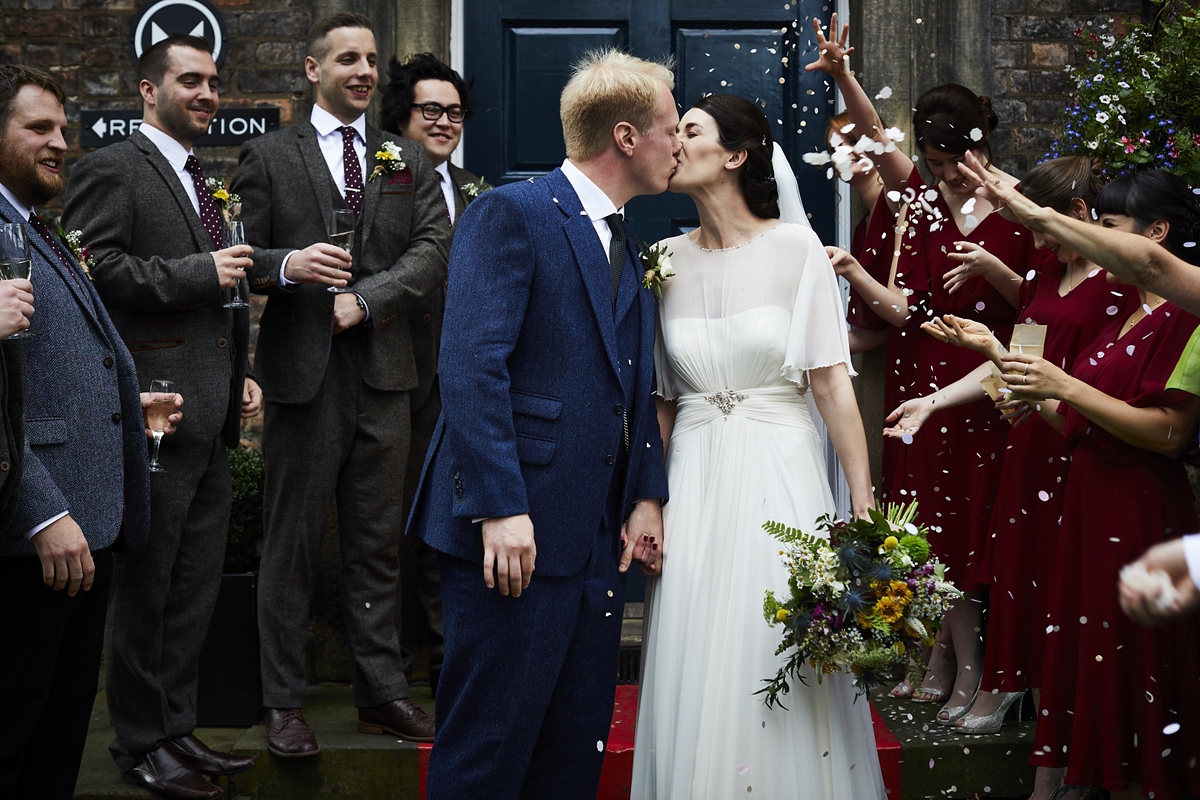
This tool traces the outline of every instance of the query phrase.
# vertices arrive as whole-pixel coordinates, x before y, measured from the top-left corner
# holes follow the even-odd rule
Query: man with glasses
[[[474,102],[464,78],[430,53],[421,53],[401,63],[394,58],[388,67],[389,81],[382,98],[381,127],[423,145],[439,178],[448,224],[455,225],[468,204],[485,188],[475,175],[449,162],[460,142],[465,121],[471,114]],[[405,480],[405,510],[410,509],[424,458],[442,407],[437,382],[437,362],[445,300],[444,288],[439,287],[424,309],[410,316],[409,323],[420,386],[410,393],[411,425],[411,446]],[[403,553],[416,557],[403,563],[415,563],[416,600],[428,628],[430,686],[435,695],[444,651],[440,588],[436,552],[413,536],[402,543]],[[406,671],[411,673],[414,641],[411,635],[401,639]]]

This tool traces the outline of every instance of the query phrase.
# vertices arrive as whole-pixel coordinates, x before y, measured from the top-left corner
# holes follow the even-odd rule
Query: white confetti
[[[1049,493],[1044,490],[1038,492],[1039,499],[1044,502],[1049,501],[1050,497]]]
[[[1169,723],[1163,730],[1164,735],[1171,735],[1179,731],[1181,727],[1179,723]]]
[[[1127,355],[1132,356],[1135,350],[1135,346],[1131,344],[1126,347],[1126,351]]]
[[[901,438],[904,444],[908,445],[913,443],[914,439],[911,433],[904,433]]]
[[[976,202],[976,198],[970,197],[963,205],[961,211],[965,214],[971,214],[975,207]]]
[[[875,99],[880,100],[884,100],[890,98],[892,95],[892,90],[890,86],[885,86],[880,89],[880,91],[875,95]]]
[[[1032,281],[1036,276],[1036,270],[1031,269],[1027,272],[1025,277],[1027,281]]]
[[[1109,306],[1106,310],[1106,314],[1110,316],[1116,315],[1119,311],[1118,306],[1112,305],[1114,306]]]
[[[969,133],[970,138],[974,141],[979,142],[983,137],[983,132],[978,128],[973,128]]]
[[[969,214],[965,218],[965,223],[968,228],[972,228],[976,227],[979,223],[978,219],[974,216]]]
[[[599,752],[603,752],[604,750],[604,743],[602,740],[598,740],[596,745],[598,753]]]
[[[982,311],[986,309],[986,304],[984,301],[980,301],[976,303],[975,308],[978,311]]]
[[[745,763],[741,763],[736,766],[735,771],[741,775],[748,774],[749,768]]]

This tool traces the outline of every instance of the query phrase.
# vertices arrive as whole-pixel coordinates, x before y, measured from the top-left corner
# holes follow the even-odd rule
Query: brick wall
[[[79,109],[141,109],[129,45],[130,24],[141,0],[0,0],[0,62],[43,66],[55,74],[68,95],[67,116],[72,128],[68,144],[73,158],[79,156]],[[230,45],[221,73],[221,106],[278,106],[283,127],[308,110],[307,84],[302,71],[305,35],[312,20],[311,0],[214,0],[225,19]],[[236,162],[237,148],[205,148],[201,154],[212,173],[231,178]]]
[[[1074,33],[1076,29],[1112,19],[1140,20],[1143,12],[1143,0],[991,0],[992,100],[1002,124],[992,142],[998,166],[1018,176],[1043,159],[1057,135],[1059,116],[1070,99],[1071,85],[1063,67],[1081,63],[1086,45]]]

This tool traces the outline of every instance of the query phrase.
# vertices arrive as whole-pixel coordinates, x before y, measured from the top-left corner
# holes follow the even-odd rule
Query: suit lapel
[[[381,131],[373,126],[366,125],[366,141],[365,168],[363,176],[364,188],[364,194],[362,210],[362,217],[360,221],[361,241],[366,241],[369,232],[379,205],[381,190],[382,179],[370,181],[369,178],[375,167],[375,161],[374,154],[379,151],[382,145],[383,135]]]
[[[327,164],[318,144],[316,131],[310,122],[306,121],[296,126],[297,143],[301,160],[308,175],[318,207],[326,210],[334,208],[334,195],[336,191],[336,185],[332,178]],[[325,229],[327,240],[331,230],[331,213],[323,213],[322,225]],[[338,207],[344,207],[344,202],[339,202]],[[338,201],[344,200],[339,196]]]
[[[55,252],[36,230],[7,201],[0,197],[0,219],[6,222],[21,222],[32,250],[40,254],[44,262],[60,276],[60,280],[83,308],[92,324],[103,333],[103,329],[95,316],[97,299],[85,284],[88,280],[74,262],[69,252],[63,249],[70,265],[63,264]],[[36,294],[38,283],[38,273],[35,268],[31,275]]]
[[[563,228],[575,256],[575,262],[580,271],[601,335],[604,346],[612,367],[619,377],[619,366],[612,303],[611,271],[608,260],[603,252],[592,221],[584,212],[576,193],[560,170],[557,169],[546,176],[555,200],[555,205],[564,217]]]
[[[145,155],[149,163],[159,174],[179,206],[199,251],[204,252],[212,251],[214,247],[212,239],[192,204],[191,200],[180,181],[178,174],[158,149],[145,135],[135,131],[129,138]]]

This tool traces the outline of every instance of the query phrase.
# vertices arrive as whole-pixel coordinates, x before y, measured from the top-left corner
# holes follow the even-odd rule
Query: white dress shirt
[[[440,185],[448,213],[450,224],[453,225],[456,215],[456,194],[452,179],[448,167],[448,162],[444,161],[434,168],[440,177]]]
[[[198,216],[200,212],[199,202],[192,175],[185,168],[189,156],[193,155],[193,151],[187,150],[176,140],[166,133],[149,123],[143,122],[139,127],[139,131],[151,141],[170,165],[174,171]]]
[[[619,213],[623,216],[623,206],[619,209],[615,207],[610,198],[567,158],[561,167],[564,174],[579,198],[584,211],[591,221],[603,248],[603,252],[607,256],[613,234],[605,218],[613,213]]]

